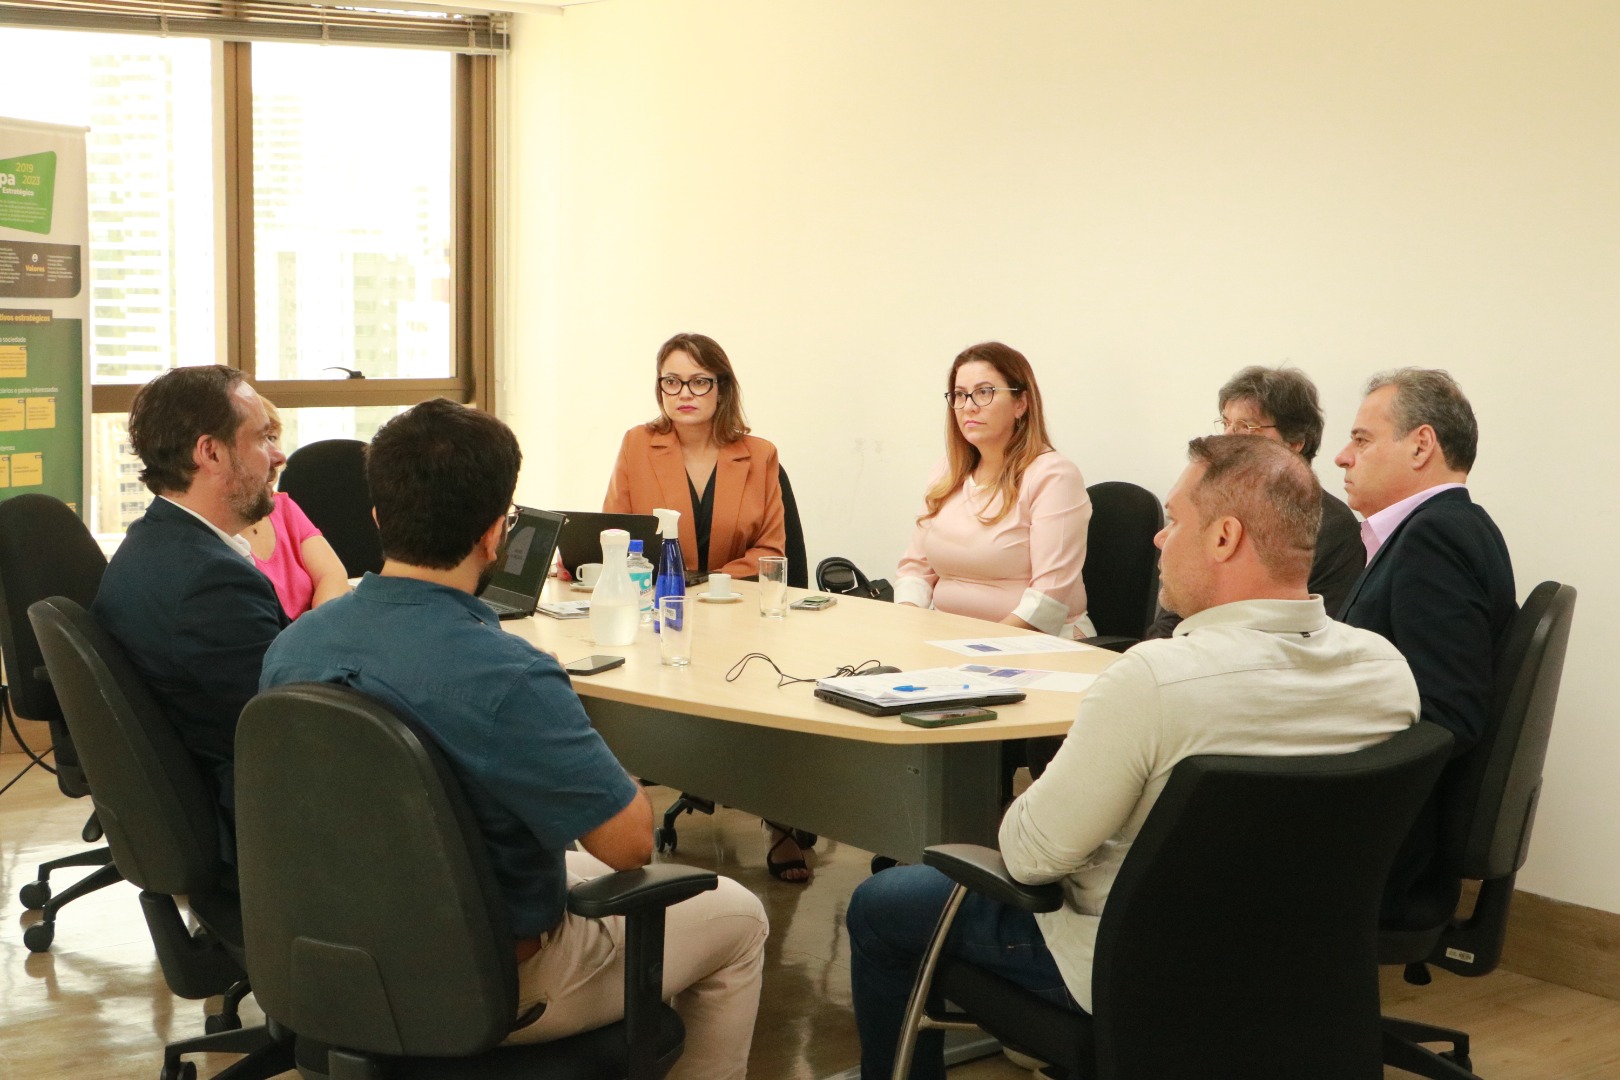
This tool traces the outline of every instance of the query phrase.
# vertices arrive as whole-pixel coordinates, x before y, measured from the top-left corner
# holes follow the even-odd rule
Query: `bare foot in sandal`
[[[796,840],[792,832],[772,826],[767,826],[771,843],[766,856],[766,867],[771,876],[782,881],[795,884],[805,884],[811,880],[812,874],[806,862],[804,850]]]

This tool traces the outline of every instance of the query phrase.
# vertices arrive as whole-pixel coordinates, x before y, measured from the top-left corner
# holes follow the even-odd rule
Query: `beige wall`
[[[652,352],[674,330],[715,335],[738,366],[755,432],[776,442],[799,491],[812,559],[838,552],[886,575],[903,547],[925,475],[942,450],[940,393],[949,359],[967,343],[997,337],[1027,352],[1039,372],[1056,441],[1092,481],[1127,478],[1164,493],[1181,466],[1183,440],[1206,429],[1218,383],[1243,363],[1294,361],[1318,379],[1330,414],[1326,484],[1367,373],[1406,362],[1450,367],[1471,395],[1484,430],[1473,490],[1500,522],[1514,553],[1522,594],[1544,577],[1574,582],[1582,596],[1533,855],[1521,887],[1620,913],[1620,726],[1613,722],[1612,656],[1620,649],[1620,525],[1610,464],[1620,443],[1620,64],[1620,6],[1607,2],[1108,3],[1067,1],[837,0],[789,4],[739,0],[610,0],[518,21],[510,78],[508,294],[503,402],[530,454],[523,494],[564,508],[598,505],[621,431],[652,413]]]

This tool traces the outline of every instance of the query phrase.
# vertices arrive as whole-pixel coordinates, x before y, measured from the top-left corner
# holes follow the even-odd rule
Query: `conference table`
[[[1043,635],[966,617],[846,596],[824,611],[791,610],[783,620],[760,617],[755,582],[736,582],[736,603],[690,603],[694,640],[690,667],[663,666],[657,636],[645,625],[629,647],[596,647],[588,619],[557,620],[541,614],[505,623],[506,628],[566,662],[599,652],[627,657],[625,665],[596,675],[575,677],[574,684],[595,726],[630,773],[707,799],[906,861],[918,861],[924,846],[946,842],[994,843],[1001,812],[999,764],[1001,740],[1064,734],[1073,719],[1081,694],[1031,689],[1022,703],[995,706],[996,720],[930,730],[857,712],[815,698],[813,681],[778,686],[778,674],[762,659],[753,659],[729,682],[726,675],[749,652],[765,653],[784,673],[813,679],[872,660],[907,671],[973,662],[928,641]],[[1118,654],[1086,646],[1083,650],[1006,656],[1008,666],[1086,673],[1101,673]],[[546,586],[547,601],[589,598],[555,580]],[[708,588],[700,584],[687,594],[696,597]],[[790,588],[790,601],[809,592]]]

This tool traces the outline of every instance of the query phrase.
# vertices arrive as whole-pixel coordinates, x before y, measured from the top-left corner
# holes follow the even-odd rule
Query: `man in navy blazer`
[[[271,423],[261,400],[239,371],[219,366],[175,368],[148,383],[136,394],[129,420],[130,443],[144,465],[139,477],[156,496],[141,519],[132,524],[108,566],[90,611],[126,651],[212,784],[224,816],[223,849],[230,856],[234,822],[233,767],[234,731],[242,708],[257,691],[264,652],[287,622],[271,582],[255,565],[241,531],[270,513],[275,473],[286,460],[271,435]]]
[[[1363,515],[1362,533],[1370,559],[1339,612],[1341,621],[1382,634],[1403,653],[1421,691],[1422,717],[1449,729],[1455,738],[1454,758],[1464,755],[1478,742],[1489,721],[1496,655],[1517,609],[1512,564],[1503,536],[1485,510],[1472,502],[1465,485],[1476,456],[1478,430],[1472,408],[1456,383],[1445,371],[1407,368],[1373,377],[1355,420],[1350,441],[1334,461],[1343,468],[1349,505]],[[1437,921],[1456,907],[1458,883],[1433,867],[1439,836],[1438,806],[1430,800],[1398,860],[1385,895],[1384,922],[1391,926],[1423,926]]]

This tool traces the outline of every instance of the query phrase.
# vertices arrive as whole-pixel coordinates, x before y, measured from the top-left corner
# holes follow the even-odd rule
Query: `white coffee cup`
[[[708,589],[710,597],[719,598],[725,598],[734,594],[731,575],[726,573],[711,573],[708,578]]]
[[[575,581],[581,585],[594,586],[598,580],[603,568],[601,563],[585,563],[576,568],[575,575]]]

